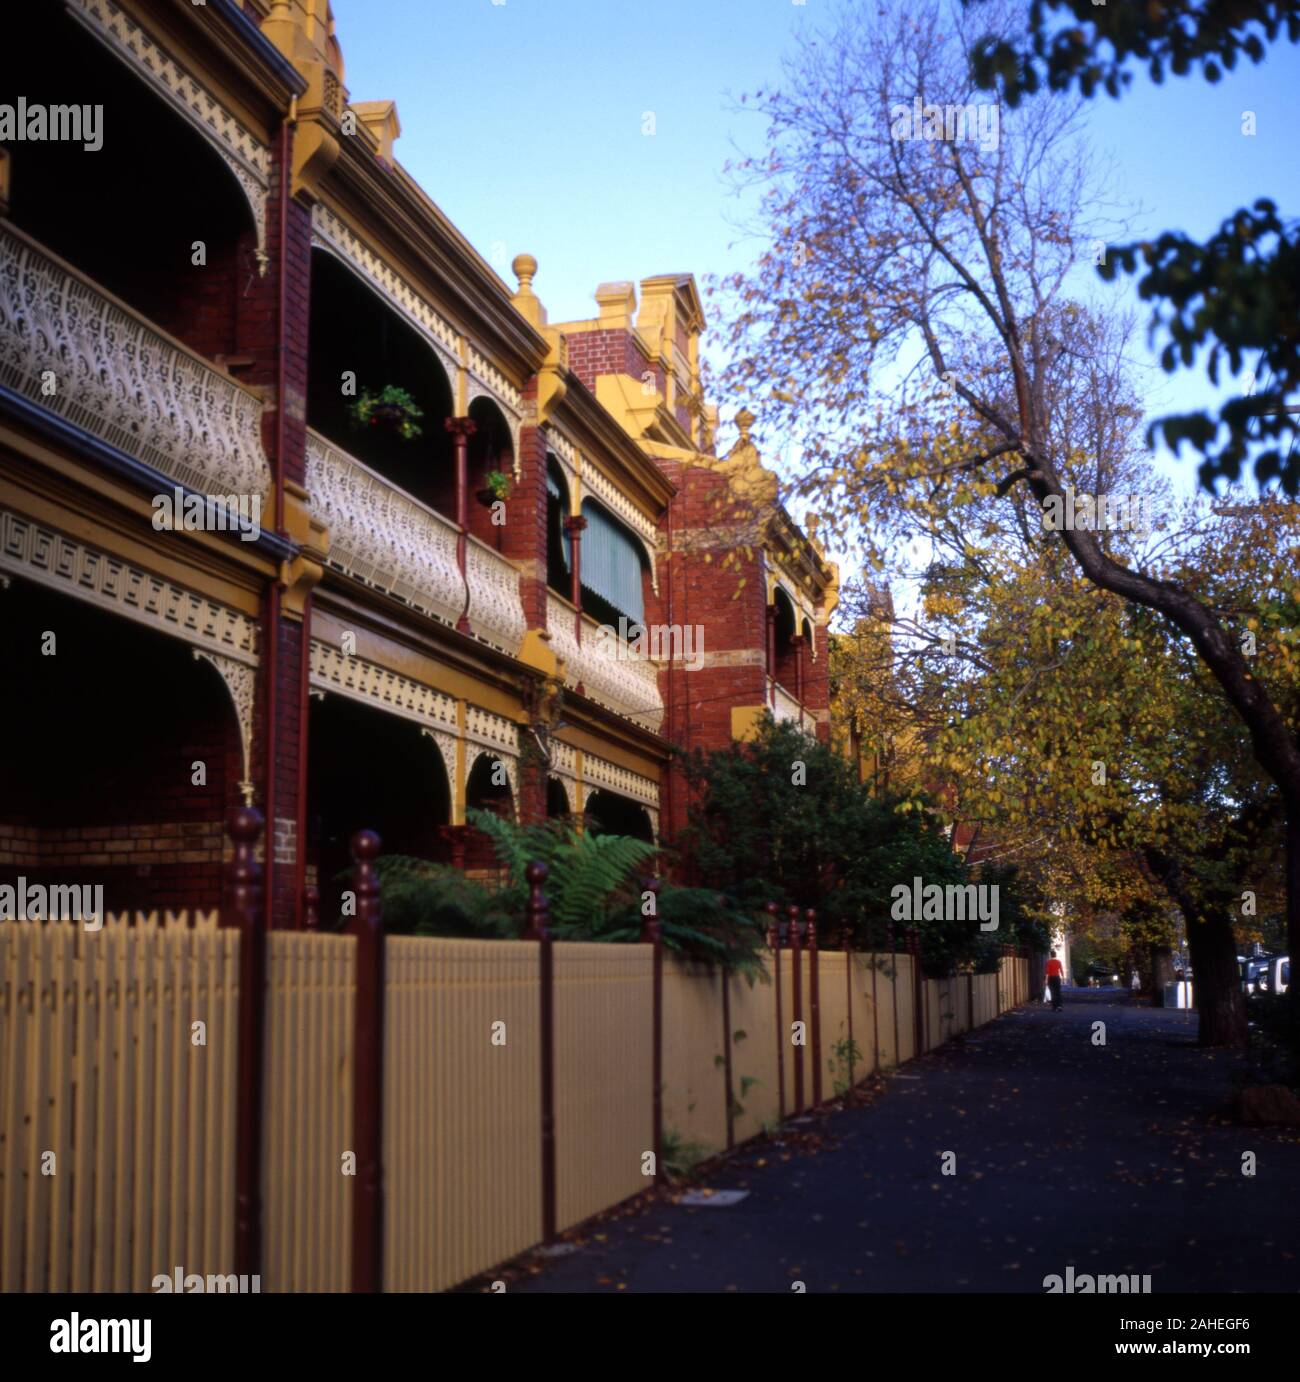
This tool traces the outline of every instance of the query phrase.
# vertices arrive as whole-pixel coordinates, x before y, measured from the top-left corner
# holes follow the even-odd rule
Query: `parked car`
[[[1256,991],[1262,993],[1285,994],[1289,987],[1289,957],[1285,956],[1269,957],[1266,967],[1258,975]]]
[[[1241,972],[1243,988],[1248,995],[1259,993],[1271,993],[1284,994],[1289,987],[1289,956],[1265,954],[1248,957],[1239,957],[1239,968]]]

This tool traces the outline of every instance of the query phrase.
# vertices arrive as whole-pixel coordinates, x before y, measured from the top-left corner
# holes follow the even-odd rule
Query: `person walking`
[[[1059,958],[1054,953],[1046,965],[1046,976],[1051,998],[1053,1011],[1059,1011],[1062,1005],[1061,996],[1061,990],[1063,974],[1063,967]]]
[[[1131,997],[1131,1001],[1136,1002],[1140,989],[1140,979],[1138,971],[1133,969],[1130,983]]]

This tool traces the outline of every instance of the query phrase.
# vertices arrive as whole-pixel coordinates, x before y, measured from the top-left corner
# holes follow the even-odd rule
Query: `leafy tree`
[[[1093,362],[1123,359],[1107,342],[1115,323],[1070,299],[1073,271],[1112,236],[1096,208],[1105,204],[1079,135],[1079,100],[991,102],[998,115],[994,140],[907,137],[899,111],[979,105],[968,56],[980,38],[1010,39],[1016,24],[1008,4],[982,4],[975,18],[943,0],[926,0],[916,9],[845,10],[833,32],[804,40],[789,62],[782,89],[757,93],[768,126],[766,151],[737,170],[765,188],[761,213],[772,242],[750,273],[734,275],[723,288],[733,302],[729,380],[739,397],[762,401],[768,427],[786,432],[802,458],[795,491],[815,499],[826,526],[853,538],[877,573],[913,561],[919,535],[960,551],[956,581],[967,580],[966,549],[987,566],[1003,559],[999,539],[1019,527],[1024,543],[1074,491],[1108,492],[1123,450],[1089,443],[1104,435],[1106,384]],[[1300,746],[1291,702],[1244,645],[1237,622],[1173,569],[1155,575],[1114,525],[1060,524],[1050,539],[1086,584],[1162,616],[1181,647],[1191,647],[1246,732],[1254,760],[1276,787],[1285,817],[1289,947],[1300,950]],[[1271,585],[1265,596],[1281,613],[1268,652],[1278,666],[1292,643],[1291,595]],[[961,604],[963,588],[936,579],[933,595]],[[1049,657],[1041,675],[1056,676]]]
[[[972,879],[964,862],[952,849],[939,820],[919,796],[876,796],[856,776],[846,759],[790,722],[763,718],[753,740],[710,752],[696,751],[686,766],[694,794],[689,823],[679,843],[697,872],[717,882],[746,910],[758,911],[769,901],[818,909],[820,936],[831,945],[848,931],[857,948],[887,949],[894,888],[922,877],[925,884],[965,884]],[[897,934],[911,924],[919,930],[924,962],[939,973],[980,953],[981,932],[971,921],[917,919],[897,924]],[[996,939],[1007,943],[1020,938],[1003,929]]]
[[[1152,325],[1169,337],[1162,359],[1165,370],[1190,366],[1203,346],[1210,346],[1205,364],[1214,383],[1225,358],[1234,377],[1251,356],[1260,387],[1224,404],[1216,422],[1205,409],[1165,419],[1153,426],[1176,452],[1185,439],[1205,456],[1200,476],[1208,488],[1219,478],[1237,479],[1248,455],[1255,450],[1255,473],[1261,484],[1277,478],[1292,495],[1300,488],[1300,451],[1259,443],[1295,441],[1296,425],[1286,410],[1300,383],[1300,223],[1282,218],[1275,203],[1265,198],[1224,218],[1221,228],[1203,243],[1184,233],[1166,232],[1154,241],[1112,247],[1099,271],[1105,279],[1146,268],[1138,288],[1143,298],[1157,303]],[[980,85],[998,89],[1012,108],[1042,87],[1057,93],[1078,89],[1086,98],[1101,88],[1116,99],[1131,85],[1133,67],[1146,66],[1154,82],[1198,70],[1213,84],[1242,57],[1261,63],[1268,43],[1300,40],[1300,7],[1295,0],[1181,0],[1151,5],[1098,5],[1092,0],[1034,0],[1028,7],[1028,34],[1024,38],[990,34],[974,45],[973,68]]]

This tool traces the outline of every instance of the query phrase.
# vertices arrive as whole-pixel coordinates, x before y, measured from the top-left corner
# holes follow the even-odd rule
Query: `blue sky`
[[[595,315],[592,291],[602,281],[689,270],[699,278],[745,266],[751,253],[738,226],[742,212],[721,176],[734,139],[753,147],[762,129],[757,119],[733,113],[731,99],[774,80],[791,33],[825,18],[828,0],[660,0],[656,5],[614,0],[332,0],[352,100],[395,99],[403,128],[396,156],[510,284],[509,261],[523,250],[540,260],[535,287],[554,321]],[[1194,75],[1154,87],[1144,76],[1119,103],[1101,95],[1090,103],[1089,121],[1097,153],[1114,156],[1117,192],[1134,207],[1134,237],[1174,228],[1207,234],[1229,210],[1266,194],[1294,214],[1300,185],[1300,49],[1280,43],[1259,68],[1247,63],[1213,87]],[[1203,403],[1209,388],[1201,376],[1152,377],[1151,412]],[[1256,112],[1257,134],[1241,134],[1244,110]],[[655,134],[642,134],[644,112],[654,112]],[[1191,459],[1174,471],[1190,485]]]

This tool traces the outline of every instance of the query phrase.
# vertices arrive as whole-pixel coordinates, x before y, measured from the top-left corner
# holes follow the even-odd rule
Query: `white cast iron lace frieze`
[[[313,638],[310,644],[309,678],[311,686],[322,693],[333,692],[371,705],[430,728],[457,734],[456,702],[450,696],[365,659],[354,656],[345,656],[340,650]]]
[[[256,623],[246,615],[108,553],[11,511],[0,510],[0,568],[103,608],[211,652],[251,666],[257,663]]]
[[[425,727],[420,732],[432,740],[437,749],[446,772],[449,789],[450,799],[455,800],[457,737],[453,732]]]
[[[583,638],[579,651],[584,688],[589,696],[621,714],[650,729],[658,730],[663,718],[663,707],[658,685],[658,670],[651,661],[633,653],[626,644],[597,634],[598,627],[593,620],[584,617]]]
[[[456,560],[456,529],[452,524],[314,432],[308,432],[306,484],[314,511],[330,531],[329,565],[454,627],[465,605],[465,589]]]
[[[574,612],[552,592],[548,592],[548,627],[550,646],[557,657],[563,661],[565,682],[571,689],[581,683],[585,694],[591,699],[656,732],[663,721],[663,709],[656,666],[646,659],[632,654],[625,644],[616,647],[611,639],[598,637],[598,625],[584,616],[582,644],[578,644],[574,631]]]
[[[240,738],[243,775],[238,785],[246,805],[252,805],[254,793],[250,767],[250,748],[252,732],[256,673],[254,668],[225,656],[194,647],[192,654],[195,659],[208,661],[221,676],[231,699],[236,716]]]
[[[589,788],[608,790],[645,806],[657,809],[659,804],[659,785],[651,779],[591,754],[584,754],[584,782]]]
[[[0,226],[0,380],[26,397],[201,494],[261,495],[272,478],[260,439],[261,402],[257,396],[110,301],[92,285],[8,227]]]
[[[522,644],[527,625],[519,593],[519,573],[512,563],[471,536],[466,543],[466,571],[470,595],[468,615],[473,632],[482,640],[512,655],[517,654]]]

